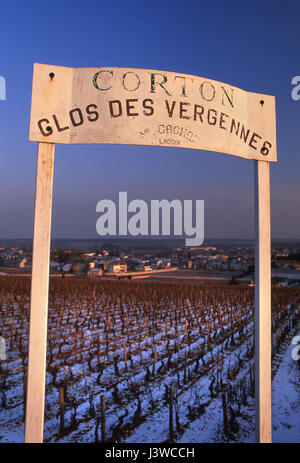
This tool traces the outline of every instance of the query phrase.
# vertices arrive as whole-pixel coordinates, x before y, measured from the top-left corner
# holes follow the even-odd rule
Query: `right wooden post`
[[[271,250],[270,227],[270,186],[269,161],[255,161],[254,166],[255,192],[255,390],[256,412],[256,441],[260,443],[271,443],[272,439],[271,400]]]

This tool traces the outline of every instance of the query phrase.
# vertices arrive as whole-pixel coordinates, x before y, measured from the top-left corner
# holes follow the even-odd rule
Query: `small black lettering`
[[[208,115],[207,120],[208,118],[208,123],[211,125],[216,125],[217,119],[217,114],[216,110],[212,109],[209,109],[208,111]],[[211,113],[215,113],[214,114],[211,118]]]
[[[122,105],[120,101],[118,100],[111,100],[110,102],[109,100],[109,105],[110,113],[111,117],[120,117],[122,114]],[[117,109],[118,111],[119,112],[115,112],[114,106],[116,106],[117,105],[116,111]]]
[[[180,112],[180,118],[186,119],[190,119],[190,117],[188,116],[186,116],[183,114],[187,112],[187,109],[183,107],[185,106],[183,105],[190,105],[190,103],[186,102],[180,102],[180,109],[179,114]]]
[[[37,124],[43,136],[48,136],[52,134],[53,132],[52,127],[51,130],[47,131],[45,131],[42,125],[42,123],[46,122],[46,125],[49,124],[49,120],[47,119],[43,119],[39,120]]]
[[[198,115],[200,120],[202,122],[203,122],[202,115],[204,112],[204,107],[200,105],[196,104],[194,106],[194,121],[196,121]]]
[[[230,91],[231,89],[231,96],[230,98],[226,90],[223,86],[221,86],[222,92],[222,104],[225,105],[224,100],[224,95],[225,95],[231,106],[234,107],[233,102],[233,90],[235,89],[231,88]]]
[[[206,81],[202,83],[201,82],[200,88],[200,92],[203,99],[207,101],[212,101],[215,97],[216,92],[214,87],[210,82]],[[207,93],[208,93],[206,90],[206,97],[204,94],[204,85],[207,84],[211,89],[211,98],[207,97]]]
[[[164,86],[164,85],[167,81],[167,76],[163,74],[159,73],[151,73],[151,93],[155,93],[156,91],[156,84],[158,84],[170,97],[171,95],[168,91]],[[159,82],[160,81],[156,81],[156,76],[161,76],[162,78],[163,79]]]
[[[222,129],[226,130],[226,126],[225,128],[223,125],[225,122],[225,117],[229,117],[228,115],[222,112],[220,114],[220,118],[219,127]]]
[[[130,112],[134,109],[135,109],[134,105],[129,104],[138,101],[138,99],[126,99],[126,105],[127,115],[130,116],[138,116],[139,114],[135,112]]]
[[[171,108],[170,108],[168,100],[165,100],[166,107],[168,112],[169,117],[172,117],[173,115],[174,110],[176,102],[174,101],[173,100],[172,104]]]
[[[89,116],[86,118],[91,122],[93,122],[98,120],[99,116],[99,114],[97,110],[96,112],[97,106],[96,104],[89,104],[86,108],[86,112]],[[94,109],[94,111],[91,110]]]
[[[53,114],[52,117],[55,123],[56,127],[59,133],[60,132],[61,132],[65,130],[69,129],[69,126],[61,127],[60,126],[57,118],[55,114]]]
[[[245,143],[246,143],[250,132],[249,128],[247,131],[247,133],[245,128],[243,124],[241,128],[241,129],[240,138],[241,140],[242,138]]]
[[[257,148],[254,144],[254,143],[258,143],[257,142],[256,138],[262,139],[262,137],[256,133],[254,131],[249,142],[249,146],[254,149],[256,150]]]
[[[135,91],[139,88],[140,84],[140,80],[139,76],[135,73],[131,71],[128,72],[124,74],[123,74],[121,82],[124,89],[128,91]],[[130,74],[133,74],[136,78],[136,86],[133,88],[128,88],[125,83],[125,81],[126,77]]]
[[[146,116],[150,116],[153,115],[154,111],[154,110],[153,106],[148,106],[151,105],[155,104],[154,103],[152,99],[144,99],[142,103],[143,108],[146,108],[143,110],[143,114]],[[148,104],[149,102],[149,105]]]
[[[99,87],[98,82],[98,77],[103,73],[107,73],[111,74],[112,77],[113,75],[113,71],[111,70],[100,70],[102,71],[98,71],[94,76],[92,81],[95,88],[102,91],[106,91],[110,89],[112,87],[110,86],[105,88]]]
[[[82,112],[80,108],[75,108],[70,111],[69,110],[69,115],[73,126],[75,127],[79,126],[83,124],[83,117]],[[76,113],[79,117],[79,119],[76,123],[74,116]]]
[[[239,121],[237,125],[235,119],[232,119],[230,131],[230,133],[232,133],[234,129],[235,131],[235,135],[237,136],[239,132],[240,127],[240,123]]]
[[[270,142],[266,141],[264,141],[263,146],[261,150],[261,153],[265,156],[267,156],[269,153],[270,148],[271,150],[272,144]]]

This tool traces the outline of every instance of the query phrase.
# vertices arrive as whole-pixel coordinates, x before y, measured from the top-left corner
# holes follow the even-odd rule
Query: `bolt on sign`
[[[42,442],[44,417],[49,271],[52,199],[53,185],[54,151],[55,143],[78,144],[92,144],[103,143],[149,145],[198,149],[219,152],[254,160],[255,206],[255,367],[256,389],[256,441],[261,442],[271,442],[271,314],[270,189],[269,169],[270,162],[277,161],[275,100],[273,96],[246,92],[234,86],[204,78],[171,72],[124,68],[71,68],[40,64],[34,64],[30,130],[30,141],[39,141],[36,186],[31,298],[25,442]]]
[[[171,72],[123,68],[72,68],[35,64],[34,68],[30,136],[31,141],[74,144],[105,143],[168,146],[215,151],[251,159],[276,161],[276,145],[275,100],[274,96],[246,92],[233,86],[204,78]]]

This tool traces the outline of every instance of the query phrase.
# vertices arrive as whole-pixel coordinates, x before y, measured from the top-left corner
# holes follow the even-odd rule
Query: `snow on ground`
[[[288,443],[300,443],[300,369],[296,362],[292,357],[292,351],[295,345],[290,344],[284,355],[281,363],[273,381],[272,388],[272,410],[273,432],[273,442]],[[300,335],[299,331],[298,336]]]
[[[298,364],[292,357],[292,351],[295,347],[289,338],[286,344],[287,348],[281,352],[277,359],[279,366],[272,383],[272,400],[273,442],[300,443],[300,370]],[[177,441],[181,443],[212,442],[224,442],[222,406],[220,397],[216,396],[207,406],[202,416],[192,422]],[[151,443],[160,442],[168,436],[168,409],[165,407],[152,416],[138,427],[126,440],[127,443],[147,442]],[[0,411],[0,419],[2,423],[0,427],[0,442],[23,442],[24,436],[24,424],[22,420],[22,404],[13,409]],[[234,442],[255,442],[254,398],[249,397],[248,404],[241,408],[241,415],[237,419],[241,431],[234,437]],[[201,379],[195,385],[193,392],[195,396],[196,388],[201,391],[201,400],[204,400],[205,391],[208,385],[207,381],[202,383]],[[81,441],[93,439],[93,425],[89,433],[86,428],[77,439]],[[192,400],[190,391],[186,391],[182,398],[187,404]],[[67,436],[59,441],[70,441]],[[55,427],[58,422],[55,418]],[[228,443],[233,441],[227,438]],[[74,441],[74,436],[71,441]]]
[[[291,338],[286,350],[281,356],[279,367],[272,382],[272,443],[300,443],[300,369],[296,362],[292,356],[292,350],[296,347],[291,343]],[[207,419],[203,423],[203,418],[194,421],[178,442],[186,443],[201,442],[219,442],[222,437],[223,421],[221,406],[215,400],[207,409]],[[255,405],[253,399],[249,401],[249,407],[243,409],[243,418],[238,418],[243,434],[237,442],[250,443],[255,441]]]

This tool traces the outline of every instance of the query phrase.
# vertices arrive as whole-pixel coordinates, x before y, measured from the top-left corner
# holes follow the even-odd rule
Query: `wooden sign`
[[[106,143],[166,146],[216,151],[250,159],[276,161],[276,139],[275,100],[274,96],[246,92],[234,86],[204,78],[171,72],[123,68],[70,68],[38,64],[34,64],[30,134],[30,141],[75,144]]]
[[[256,391],[256,438],[258,442],[271,442],[271,281],[270,218],[270,186],[269,171],[270,161],[277,161],[276,147],[275,97],[271,96],[246,92],[230,85],[204,78],[169,72],[123,68],[83,68],[77,69],[39,64],[35,64],[34,68],[30,131],[30,141],[39,141],[36,186],[32,275],[26,419],[25,442],[43,442],[48,302],[50,241],[54,158],[55,143],[105,143],[167,146],[215,151],[254,160],[255,210],[255,369]]]

